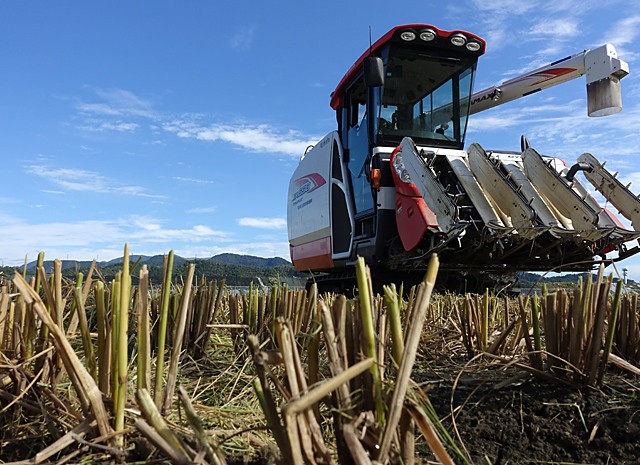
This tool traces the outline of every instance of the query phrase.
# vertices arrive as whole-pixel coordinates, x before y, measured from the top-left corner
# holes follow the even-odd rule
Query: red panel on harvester
[[[437,226],[437,220],[434,213],[428,207],[422,197],[408,196],[396,193],[396,221],[399,234],[405,250],[410,251],[417,247],[429,226]]]
[[[333,268],[334,265],[331,253],[331,237],[327,237],[295,246],[290,246],[290,253],[294,267],[299,271],[303,271]]]
[[[436,215],[428,206],[414,183],[401,180],[395,169],[391,169],[392,175],[396,189],[396,221],[398,232],[405,250],[410,251],[417,247],[429,227],[438,227],[438,221]],[[392,154],[390,162],[393,167],[394,164],[394,158],[400,154],[401,150],[399,145]]]

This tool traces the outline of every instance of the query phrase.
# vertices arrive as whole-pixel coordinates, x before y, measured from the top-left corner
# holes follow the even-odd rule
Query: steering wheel
[[[389,129],[393,129],[392,123],[385,119],[381,117],[380,117],[378,121],[378,122],[380,129],[384,129],[385,130]]]

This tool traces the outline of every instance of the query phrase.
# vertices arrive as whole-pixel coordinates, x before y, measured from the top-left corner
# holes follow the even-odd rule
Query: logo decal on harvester
[[[317,173],[311,173],[313,174],[306,175],[294,181],[294,184],[297,188],[292,197],[292,202],[296,202],[301,197],[306,194],[312,192],[320,187],[326,183],[325,179],[321,175]]]

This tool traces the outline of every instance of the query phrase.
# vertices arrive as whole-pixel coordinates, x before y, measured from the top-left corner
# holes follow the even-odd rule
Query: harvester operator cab
[[[455,50],[426,50],[423,44],[420,48],[392,45],[381,52],[385,63],[385,83],[380,89],[379,99],[373,101],[372,112],[378,115],[378,121],[385,121],[378,126],[375,136],[376,145],[396,145],[406,136],[412,137],[417,143],[428,145],[463,147],[470,104],[470,99],[477,58]]]
[[[363,217],[374,213],[376,201],[369,179],[371,159],[377,147],[391,149],[399,145],[404,137],[411,137],[418,145],[463,149],[474,75],[478,57],[484,53],[485,43],[475,35],[460,31],[442,31],[427,25],[408,25],[394,28],[379,40],[357,61],[343,78],[332,95],[331,106],[336,110],[339,132],[348,168],[356,217]]]

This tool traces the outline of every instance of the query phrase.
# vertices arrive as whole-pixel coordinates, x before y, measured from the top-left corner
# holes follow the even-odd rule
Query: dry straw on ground
[[[176,463],[224,464],[230,458],[256,454],[286,463],[415,463],[418,440],[440,463],[470,463],[463,444],[441,424],[415,376],[426,354],[434,359],[452,357],[482,358],[520,369],[523,374],[576,386],[603,385],[609,359],[631,371],[640,363],[638,297],[623,293],[620,283],[611,297],[612,278],[598,274],[569,293],[545,291],[541,297],[511,297],[486,295],[432,295],[437,273],[437,256],[433,258],[424,282],[404,295],[401,287],[385,286],[383,296],[373,296],[367,268],[361,260],[358,264],[359,297],[351,300],[339,295],[318,296],[314,286],[309,292],[277,286],[266,294],[253,287],[245,294],[228,291],[223,284],[199,279],[193,265],[183,279],[173,280],[173,252],[166,257],[162,283],[150,283],[147,268],[129,264],[126,246],[122,270],[111,283],[98,279],[95,265],[73,282],[64,281],[59,261],[49,277],[44,270],[41,254],[35,276],[0,277],[0,419],[5,424],[0,441],[0,456],[26,464],[104,460],[130,461],[163,459]],[[131,275],[139,275],[138,285],[132,286]]]

